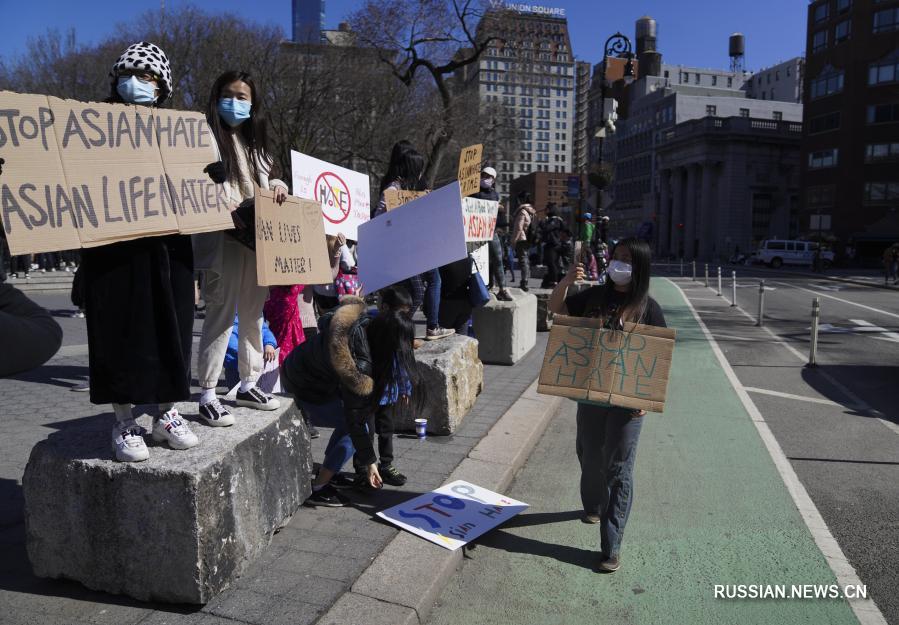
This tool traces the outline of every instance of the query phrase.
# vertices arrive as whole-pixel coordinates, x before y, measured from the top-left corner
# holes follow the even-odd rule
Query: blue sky
[[[614,0],[529,0],[535,4],[564,8],[569,22],[574,52],[578,58],[593,63],[598,61],[606,38],[619,29],[633,39],[634,21],[644,14],[651,14],[659,23],[659,44],[664,62],[713,68],[728,67],[727,47],[728,37],[734,31],[743,32],[747,38],[746,68],[755,70],[804,53],[807,2],[803,0]],[[28,38],[54,28],[64,31],[75,27],[78,41],[89,44],[112,32],[117,22],[124,21],[149,9],[159,9],[160,0],[0,0],[0,57],[7,61],[23,53]],[[210,11],[232,12],[258,22],[280,25],[288,37],[290,32],[291,0],[197,0],[191,3]],[[341,19],[361,4],[361,0],[326,0],[326,27],[335,27]],[[165,0],[167,8],[187,4],[187,0]]]

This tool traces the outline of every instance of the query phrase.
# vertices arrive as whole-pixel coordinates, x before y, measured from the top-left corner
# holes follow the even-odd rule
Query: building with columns
[[[727,259],[737,251],[748,254],[763,238],[791,238],[797,235],[800,203],[800,142],[802,134],[802,121],[785,121],[768,118],[736,117],[723,118],[710,116],[681,123],[661,133],[656,148],[659,190],[654,216],[655,230],[654,244],[658,255],[707,261]]]

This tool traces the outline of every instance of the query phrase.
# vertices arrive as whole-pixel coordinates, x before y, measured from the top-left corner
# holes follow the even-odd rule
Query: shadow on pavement
[[[62,365],[44,365],[30,371],[11,376],[5,379],[43,384],[47,384],[64,388],[72,388],[78,386],[88,379],[88,366]],[[72,380],[78,380],[78,382],[72,382]]]
[[[874,409],[882,414],[878,415],[883,419],[899,425],[899,414],[896,409],[895,391],[899,378],[899,366],[850,364],[842,365],[819,365],[815,367],[802,369],[802,377],[805,382],[826,398],[842,405],[853,414],[870,417],[875,416],[866,411],[859,410],[857,406],[827,379],[822,373],[826,374],[851,390]]]
[[[578,520],[584,514],[582,510],[573,510],[569,511],[549,512],[519,514],[503,524],[503,528],[513,528],[564,522]]]
[[[483,546],[510,552],[551,558],[563,563],[581,567],[590,570],[594,570],[597,564],[598,552],[565,545],[554,544],[520,536],[498,529],[487,533],[469,547]]]

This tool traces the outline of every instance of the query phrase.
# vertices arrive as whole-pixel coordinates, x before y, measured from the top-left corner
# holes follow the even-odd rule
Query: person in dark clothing
[[[581,494],[585,523],[599,523],[601,544],[599,571],[614,572],[620,567],[620,550],[624,530],[634,498],[633,472],[637,445],[645,411],[578,402],[576,451],[581,467]],[[604,284],[591,287],[572,296],[567,296],[568,286],[585,277],[584,265],[575,263],[550,296],[549,307],[554,314],[600,318],[606,328],[621,328],[624,321],[666,327],[664,315],[658,303],[648,295],[650,276],[650,249],[647,242],[629,237],[617,243],[607,271],[610,279]]]
[[[2,282],[0,286],[0,343],[3,347],[0,351],[0,377],[9,376],[38,367],[55,355],[61,345],[63,333],[61,328],[48,312],[11,285]]]
[[[547,207],[547,216],[540,226],[540,239],[543,244],[543,258],[546,268],[546,272],[540,288],[554,288],[559,281],[559,256],[562,244],[561,235],[564,225],[561,218],[556,215],[554,203],[550,203]]]
[[[329,483],[355,453],[366,470],[369,484],[374,489],[380,488],[383,482],[366,424],[370,415],[377,410],[386,391],[393,384],[397,384],[396,373],[400,369],[407,374],[410,396],[418,397],[418,380],[413,349],[414,325],[409,315],[396,311],[381,313],[373,319],[368,316],[365,301],[357,296],[346,296],[335,310],[319,319],[319,333],[293,350],[281,367],[282,382],[286,391],[294,396],[298,405],[318,424],[335,428],[325,452],[325,458],[313,483],[313,492],[306,504],[332,507],[345,505],[348,500]]]
[[[469,255],[464,258],[444,266],[440,268],[442,285],[441,304],[439,318],[441,326],[454,329],[456,333],[466,335],[473,308],[469,298],[469,281],[474,268],[473,258]]]
[[[512,297],[505,288],[505,282],[502,247],[499,234],[495,229],[493,237],[489,244],[489,267],[490,287],[496,286],[499,290],[496,297],[501,301],[511,301]],[[496,170],[491,167],[484,167],[481,173],[480,190],[472,197],[499,202],[500,198],[495,188]],[[499,227],[499,222],[497,222],[497,230]]]

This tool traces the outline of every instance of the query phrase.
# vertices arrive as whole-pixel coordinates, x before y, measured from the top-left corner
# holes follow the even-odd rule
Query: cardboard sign
[[[411,201],[427,194],[427,191],[410,191],[395,189],[387,189],[384,193],[385,202],[387,211],[392,210]]]
[[[226,229],[232,226],[221,185],[214,185],[202,169],[217,159],[210,131],[202,114],[119,104],[87,103],[37,95],[0,92],[0,154],[7,160],[0,181],[0,218],[13,255],[54,251],[101,245],[145,236]]]
[[[473,264],[472,273],[477,272],[480,274],[485,285],[490,284],[489,267],[489,244],[485,244],[475,248],[471,253],[471,255],[475,262]]]
[[[499,208],[499,201],[477,199],[469,197],[462,197],[463,218],[465,225],[466,242],[492,241],[493,237]]]
[[[274,201],[274,193],[257,187],[255,198],[255,224],[257,271],[257,281],[260,286],[306,284],[327,284],[332,282],[332,277],[323,225],[320,216],[320,206],[318,202],[288,196],[281,206]]]
[[[483,148],[482,144],[477,144],[465,148],[461,150],[457,177],[460,184],[462,197],[465,197],[478,192],[480,185],[481,164]]]
[[[458,480],[376,514],[382,518],[412,533],[449,550],[455,550],[459,548],[528,508],[528,504],[501,495],[462,480]]]
[[[674,329],[626,323],[623,330],[610,330],[603,328],[601,319],[555,315],[538,383],[538,392],[614,406],[658,412],[663,411],[676,333]]]
[[[325,233],[331,235],[344,234],[347,239],[358,241],[358,227],[370,220],[370,196],[369,179],[367,175],[320,160],[295,151],[291,151],[292,163],[293,195],[306,199],[314,200],[320,203]]]
[[[364,223],[359,229],[358,254],[359,277],[367,294],[437,267],[465,258],[468,254],[465,239],[459,183],[454,182]]]

